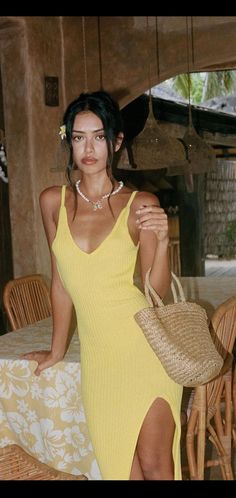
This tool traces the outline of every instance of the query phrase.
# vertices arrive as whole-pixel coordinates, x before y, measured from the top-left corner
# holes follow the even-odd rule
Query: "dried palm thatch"
[[[204,236],[205,254],[214,254],[225,257],[235,257],[236,253],[236,162],[226,160],[218,159],[216,168],[208,172],[206,179],[206,186]]]

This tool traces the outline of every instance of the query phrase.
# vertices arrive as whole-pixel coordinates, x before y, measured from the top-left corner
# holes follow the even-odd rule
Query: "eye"
[[[105,140],[105,135],[103,134],[98,135],[96,136],[96,140],[101,141]]]
[[[72,139],[74,142],[78,142],[82,140],[83,138],[83,137],[79,135],[75,135],[77,136],[72,137]]]

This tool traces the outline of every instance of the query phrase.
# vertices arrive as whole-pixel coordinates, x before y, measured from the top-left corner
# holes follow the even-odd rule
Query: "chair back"
[[[84,474],[74,475],[53,468],[44,463],[41,462],[22,449],[19,445],[11,444],[0,449],[0,480],[51,480],[89,480]]]
[[[220,466],[223,478],[226,480],[233,480],[233,474],[231,460],[232,426],[232,352],[236,336],[236,296],[233,296],[217,307],[212,317],[210,327],[213,340],[218,350],[224,359],[224,363],[220,373],[216,378],[204,385],[199,386],[195,388],[189,418],[187,425],[186,444],[188,464],[190,475],[190,479],[199,480],[204,480],[204,468]],[[208,440],[213,444],[217,454],[216,458],[210,459],[206,455],[206,436],[210,436]]]
[[[217,349],[226,362],[227,358],[227,355],[231,355],[236,337],[236,296],[235,296],[228,299],[223,303],[219,305],[213,314],[211,321],[211,325],[212,337]],[[206,396],[207,396],[207,421],[208,423],[215,414],[220,402],[221,397],[224,389],[224,377],[221,375],[207,384]]]
[[[6,313],[12,328],[12,330],[16,330],[48,317],[51,315],[51,306],[49,290],[41,274],[33,274],[13,279],[6,284],[3,293],[3,302]]]

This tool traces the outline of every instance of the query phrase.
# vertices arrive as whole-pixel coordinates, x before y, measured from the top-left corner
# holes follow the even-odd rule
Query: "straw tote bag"
[[[209,381],[218,375],[223,365],[223,359],[218,352],[212,340],[208,326],[206,310],[196,303],[187,302],[180,282],[176,275],[172,273],[171,289],[173,297],[174,303],[165,305],[152,287],[149,280],[150,270],[147,273],[145,281],[145,292],[146,298],[150,306],[141,310],[134,315],[135,320],[141,328],[148,342],[158,357],[169,376],[177,383],[187,387],[195,387]]]

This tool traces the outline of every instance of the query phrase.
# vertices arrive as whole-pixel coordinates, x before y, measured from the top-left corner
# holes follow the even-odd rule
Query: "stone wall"
[[[39,210],[38,199],[40,191],[50,185],[61,184],[65,181],[63,160],[58,139],[58,131],[66,105],[84,89],[85,81],[84,49],[85,47],[89,90],[95,90],[102,86],[116,97],[122,108],[150,87],[187,69],[186,40],[186,17],[163,16],[158,18],[158,53],[156,41],[156,17],[149,17],[149,37],[147,37],[147,20],[145,16],[108,16],[102,17],[90,16],[85,18],[86,47],[82,44],[82,18],[78,16],[71,17],[45,16],[0,17],[0,46],[5,127],[8,162],[10,211],[12,233],[14,276],[36,272],[50,275],[49,255]],[[193,52],[190,51],[190,70],[203,70],[209,68],[234,67],[236,59],[236,17],[202,17],[194,16],[192,20]],[[59,80],[59,106],[55,107],[46,106],[44,95],[44,76],[57,76]]]

